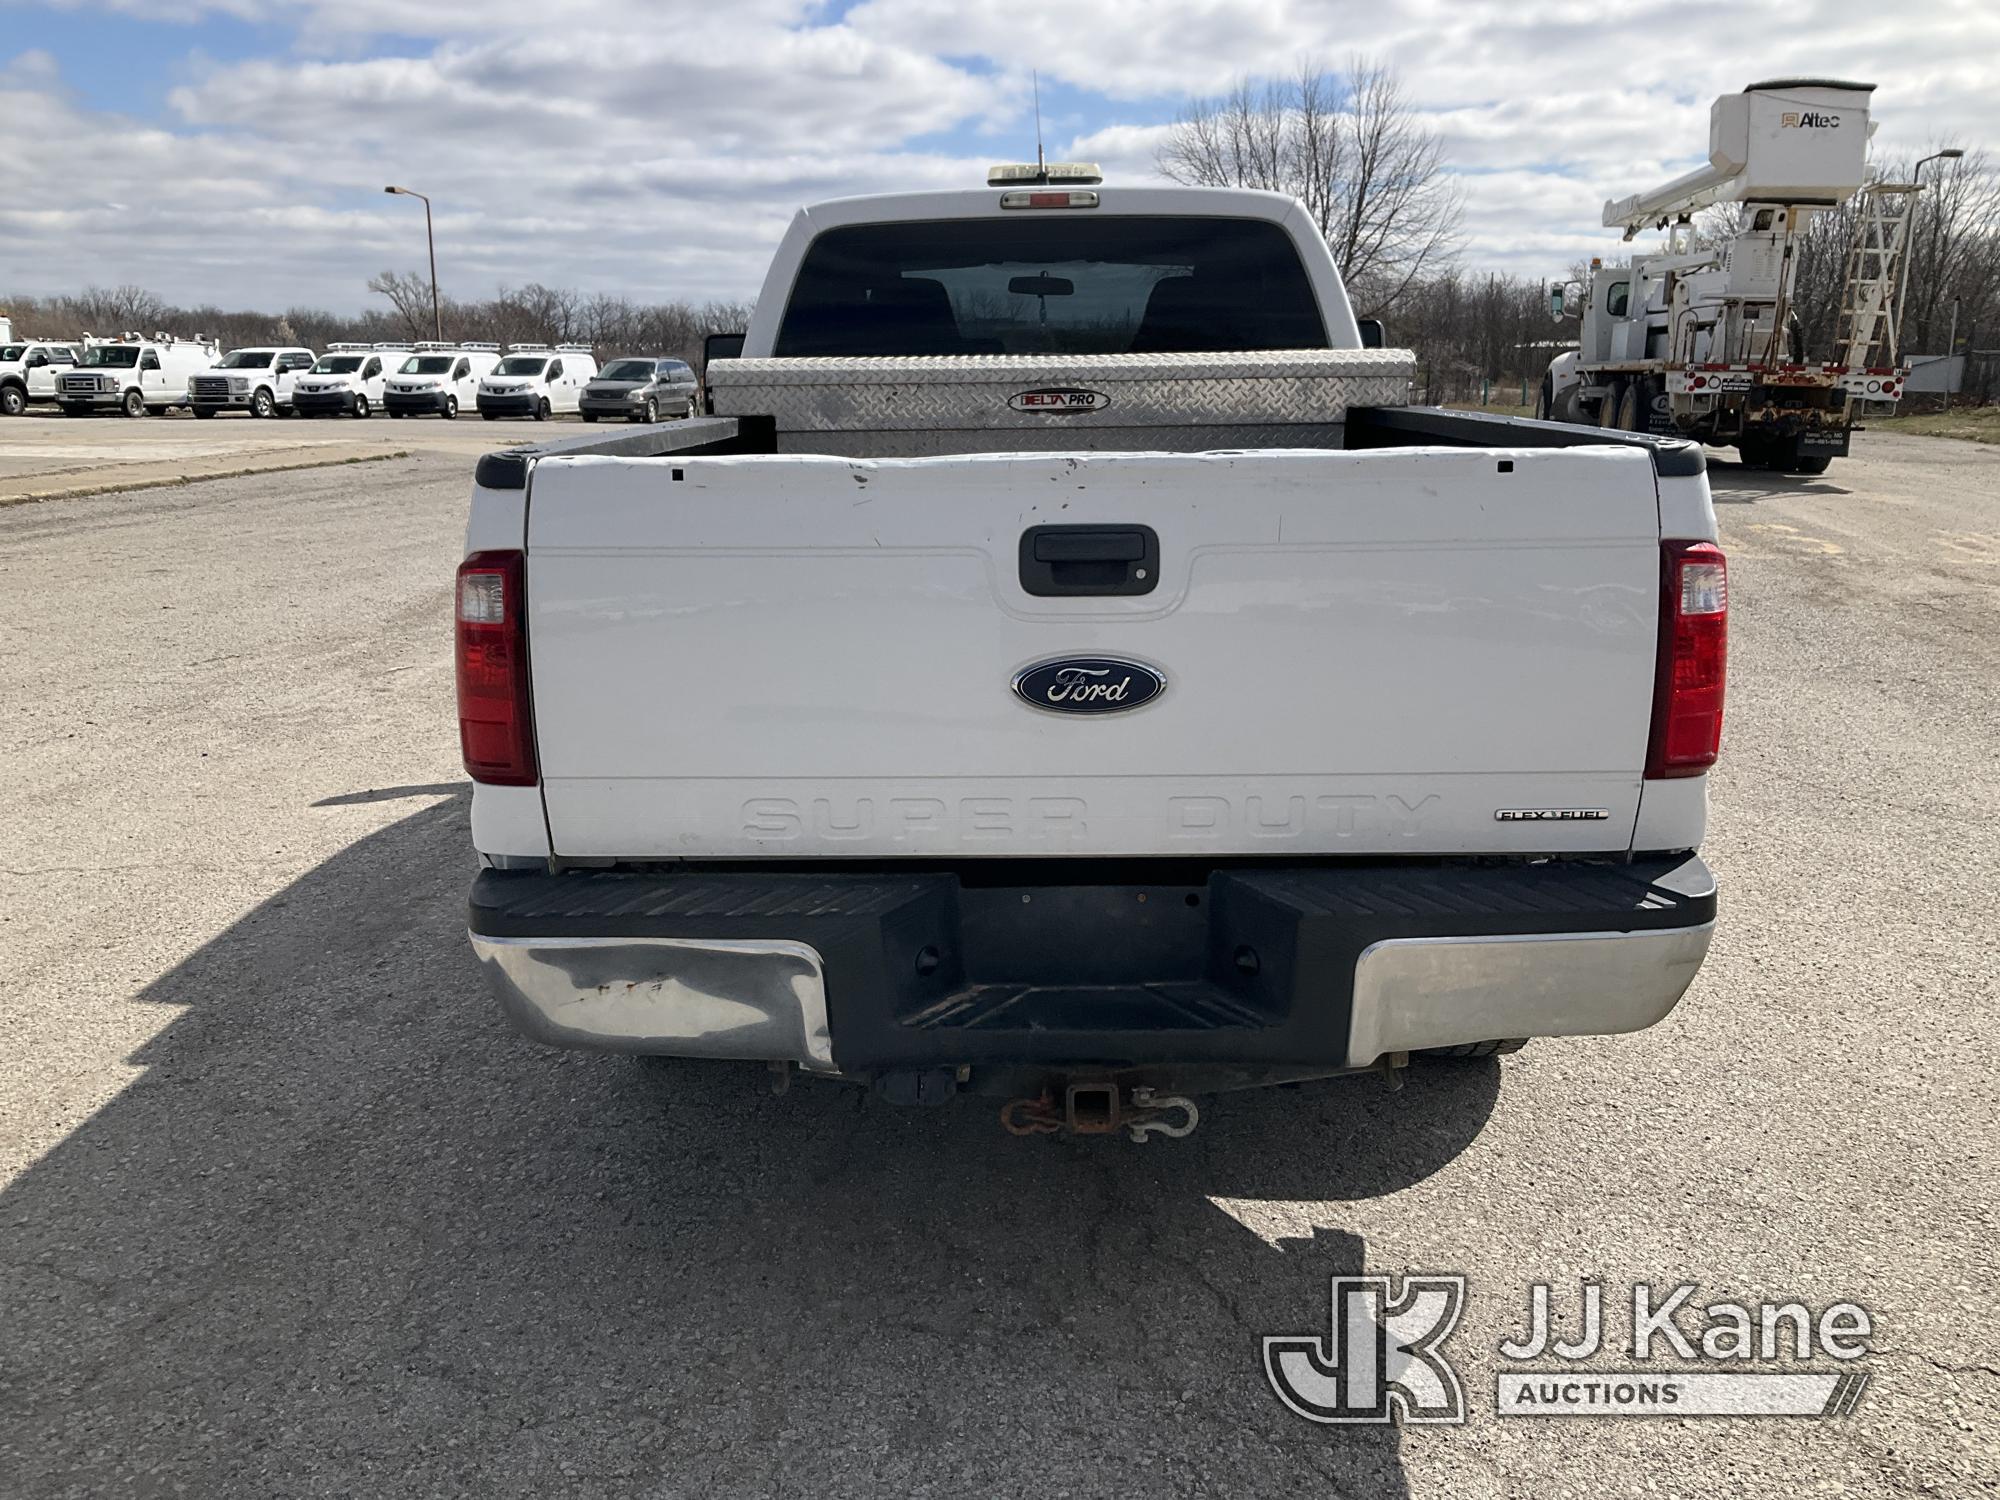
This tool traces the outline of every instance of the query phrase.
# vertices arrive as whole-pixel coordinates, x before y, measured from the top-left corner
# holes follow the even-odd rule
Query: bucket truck
[[[1899,266],[1915,200],[1915,185],[1867,181],[1870,85],[1822,79],[1781,79],[1759,83],[1713,102],[1708,163],[1659,187],[1604,204],[1602,222],[1630,240],[1647,228],[1666,232],[1665,250],[1609,266],[1593,258],[1587,285],[1556,286],[1551,293],[1552,316],[1574,315],[1571,298],[1582,298],[1579,348],[1552,361],[1542,386],[1538,414],[1556,420],[1689,437],[1711,445],[1736,447],[1748,466],[1813,475],[1847,452],[1855,418],[1867,409],[1891,410],[1909,373],[1898,352]],[[1802,240],[1812,216],[1857,196],[1855,237],[1848,252],[1835,346],[1809,359],[1792,308]],[[1714,247],[1697,247],[1692,215],[1715,204],[1741,204],[1733,234]]]

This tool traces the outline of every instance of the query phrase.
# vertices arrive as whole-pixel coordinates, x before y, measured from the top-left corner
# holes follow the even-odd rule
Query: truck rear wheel
[[[1624,389],[1623,383],[1615,380],[1608,384],[1606,394],[1600,399],[1597,415],[1597,425],[1601,428],[1609,429],[1618,427],[1618,412]]]
[[[1553,389],[1551,380],[1545,377],[1539,389],[1535,415],[1538,420],[1553,420]]]
[[[1644,430],[1644,423],[1640,405],[1641,387],[1638,381],[1625,383],[1619,397],[1615,425],[1620,431],[1637,432]]]

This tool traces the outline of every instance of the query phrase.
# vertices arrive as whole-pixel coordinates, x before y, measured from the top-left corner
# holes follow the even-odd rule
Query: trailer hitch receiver
[[[1134,1142],[1144,1142],[1153,1133],[1177,1139],[1191,1134],[1199,1122],[1199,1110],[1192,1100],[1179,1095],[1161,1095],[1145,1085],[1125,1089],[1109,1079],[1067,1083],[1059,1107],[1052,1092],[1012,1100],[999,1112],[1002,1126],[1015,1135],[1067,1133],[1079,1135],[1107,1135],[1123,1130]]]

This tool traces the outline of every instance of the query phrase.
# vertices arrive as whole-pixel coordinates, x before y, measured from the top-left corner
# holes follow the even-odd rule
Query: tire
[[[1643,419],[1640,409],[1641,383],[1633,380],[1624,385],[1618,399],[1615,424],[1619,431],[1638,432],[1643,430]]]
[[[76,405],[64,404],[59,407],[66,417],[82,417],[89,414],[89,408]]]
[[[357,419],[368,419],[372,414],[372,404],[367,396],[362,393],[356,393],[351,406],[351,415]]]
[[[1413,1055],[1426,1058],[1444,1060],[1474,1060],[1516,1053],[1528,1043],[1526,1038],[1500,1039],[1440,1048],[1421,1049]]]
[[[541,422],[549,421],[552,414],[552,405],[548,397],[539,398],[534,414],[534,420]]]
[[[1826,455],[1795,457],[1787,467],[1787,472],[1811,476],[1824,474],[1831,463],[1831,457]]]
[[[1540,387],[1535,415],[1538,420],[1553,420],[1554,401],[1552,381],[1546,376]]]
[[[260,388],[252,395],[250,407],[251,415],[255,418],[268,420],[274,416],[277,410],[274,398],[268,389]]]
[[[213,408],[197,407],[190,408],[197,420],[210,420],[216,416],[216,412]]]
[[[447,395],[442,414],[445,420],[455,420],[459,413],[459,402],[455,395]]]
[[[123,415],[128,418],[140,418],[146,416],[146,409],[143,393],[136,389],[126,391],[121,407]]]
[[[490,422],[497,420],[497,416],[492,413],[481,412],[482,419]]]
[[[1610,429],[1618,427],[1618,415],[1625,388],[1623,382],[1613,381],[1607,393],[1599,402],[1596,425],[1602,429]]]
[[[642,414],[643,422],[649,425],[657,423],[659,419],[659,409],[657,399],[653,398],[648,398],[644,405]]]
[[[692,420],[700,415],[698,398],[692,395],[689,398],[683,417],[684,420]]]
[[[581,412],[580,415],[583,422],[587,424],[594,424],[598,419],[597,414],[589,412]]]
[[[17,417],[23,415],[27,405],[25,393],[21,388],[10,384],[5,386],[0,386],[0,417]]]

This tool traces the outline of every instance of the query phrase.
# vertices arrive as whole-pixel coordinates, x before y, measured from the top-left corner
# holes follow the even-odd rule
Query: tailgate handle
[[[1153,591],[1159,579],[1159,541],[1153,528],[1141,525],[1054,525],[1033,527],[1022,533],[1019,555],[1020,577],[1024,592],[1037,597],[1141,595]]]

